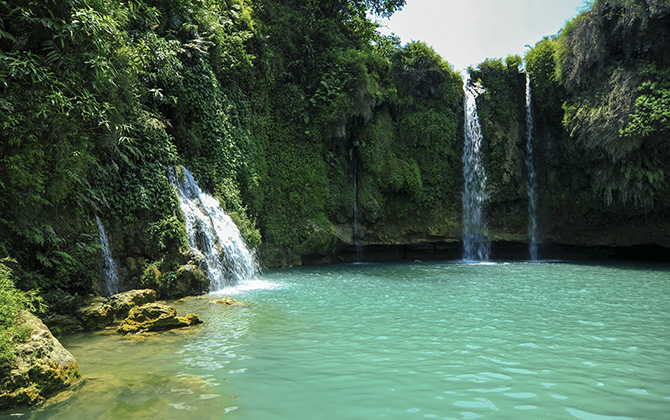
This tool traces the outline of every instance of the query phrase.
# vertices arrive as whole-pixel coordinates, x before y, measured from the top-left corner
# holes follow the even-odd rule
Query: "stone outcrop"
[[[88,306],[79,309],[75,315],[80,322],[84,330],[88,331],[102,329],[114,322],[116,316],[117,310],[106,302],[99,301],[95,301]]]
[[[83,331],[83,327],[80,320],[71,314],[50,314],[49,316],[42,319],[42,320],[52,333],[55,336],[60,336],[64,334],[68,334],[77,333]]]
[[[16,349],[16,361],[9,371],[2,372],[2,379],[0,383],[0,409],[17,405],[33,405],[43,400],[48,396],[76,382],[80,377],[80,372],[78,364],[70,352],[68,352],[52,334],[39,318],[27,312],[23,312],[20,319],[30,328],[30,337],[27,342],[19,344]]]
[[[157,297],[156,291],[151,289],[143,289],[139,290],[132,290],[116,294],[106,298],[104,297],[89,298],[88,302],[83,306],[75,310],[70,314],[52,314],[43,321],[56,336],[65,333],[74,333],[82,331],[90,331],[103,329],[111,325],[118,319],[123,319],[128,316],[130,309],[136,306],[140,306],[150,302],[155,302]]]
[[[198,266],[192,263],[188,263],[179,267],[177,274],[175,290],[177,296],[187,296],[195,291],[202,292],[209,290],[209,284],[210,280],[204,272],[198,268]]]
[[[157,298],[157,294],[155,290],[149,289],[143,289],[141,290],[132,290],[113,295],[109,297],[107,304],[116,311],[115,316],[118,318],[123,318],[127,317],[131,309],[136,306],[141,306],[147,303],[155,302]]]
[[[133,333],[163,330],[188,326],[202,322],[195,314],[188,314],[184,317],[176,317],[176,310],[164,304],[156,303],[157,293],[151,289],[142,289],[140,290],[132,290],[113,295],[107,298],[95,298],[86,306],[79,308],[73,316],[50,317],[46,322],[55,327],[59,333],[68,332],[89,331],[103,329],[111,325],[118,319],[126,319],[116,330],[121,333]],[[229,298],[231,302],[224,302],[228,305],[233,305],[238,303]]]
[[[142,306],[137,306],[131,309],[129,315],[117,329],[116,331],[120,333],[139,333],[153,331],[157,331],[190,326],[202,322],[198,316],[190,313],[183,317],[177,317],[177,310],[162,303],[148,303]]]

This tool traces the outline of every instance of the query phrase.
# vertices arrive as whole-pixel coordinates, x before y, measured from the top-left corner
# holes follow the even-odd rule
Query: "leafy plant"
[[[16,263],[16,262],[7,258],[0,259],[0,372],[10,368],[15,360],[15,349],[17,344],[24,342],[29,338],[29,331],[28,327],[22,324],[19,316],[21,311],[33,311],[40,310],[41,299],[35,291],[25,292],[17,289],[14,285],[12,271],[9,266]]]

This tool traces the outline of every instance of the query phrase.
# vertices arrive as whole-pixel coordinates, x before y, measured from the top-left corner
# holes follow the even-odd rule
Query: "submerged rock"
[[[19,344],[16,349],[16,361],[8,372],[2,372],[2,379],[0,383],[0,408],[22,405],[32,405],[42,401],[48,396],[76,382],[81,376],[78,364],[74,358],[51,333],[38,317],[24,311],[21,315],[21,322],[30,327],[30,337],[27,342]]]
[[[131,309],[129,315],[117,329],[116,331],[120,333],[138,333],[152,331],[157,331],[169,329],[185,327],[196,324],[202,323],[202,321],[197,315],[188,313],[185,317],[176,317],[177,313],[176,309],[161,303],[149,303],[142,306],[137,306]]]
[[[220,305],[226,305],[231,306],[242,305],[240,302],[236,301],[231,297],[227,297],[219,299],[210,302]]]

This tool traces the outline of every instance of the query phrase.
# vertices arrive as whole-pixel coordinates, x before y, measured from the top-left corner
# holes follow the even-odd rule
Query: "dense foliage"
[[[669,206],[670,147],[667,141],[670,118],[668,66],[670,54],[670,2],[649,0],[597,0],[565,26],[558,35],[541,39],[525,56],[525,69],[532,81],[534,128],[534,160],[539,179],[541,230],[552,240],[582,241],[574,229],[612,227],[625,223],[642,224],[665,220]],[[478,98],[478,110],[484,138],[483,150],[488,180],[488,211],[494,235],[498,239],[512,238],[507,233],[520,233],[527,217],[525,146],[525,76],[519,69],[520,57],[509,57],[505,60],[489,59],[469,70],[472,80],[482,84],[485,92]],[[655,231],[654,237],[665,234]]]
[[[169,166],[189,166],[203,188],[214,194],[236,222],[251,247],[259,247],[265,264],[295,264],[305,255],[326,255],[352,236],[336,232],[335,226],[351,226],[355,199],[362,201],[362,216],[372,223],[415,217],[419,209],[445,200],[454,209],[460,176],[459,148],[461,80],[448,64],[424,43],[400,46],[395,38],[380,36],[367,13],[387,16],[405,5],[401,0],[330,1],[146,0],[123,3],[109,0],[2,0],[0,28],[0,189],[0,254],[15,258],[17,284],[24,289],[41,289],[48,304],[62,301],[64,297],[100,293],[101,263],[96,217],[108,232],[112,253],[121,263],[119,271],[125,287],[156,287],[163,296],[171,296],[180,266],[191,259],[176,198],[167,177]],[[354,191],[354,177],[362,182],[357,197]]]
[[[240,223],[252,244],[259,243],[259,234],[250,221],[242,203],[241,191],[253,192],[253,154],[243,162],[241,155],[250,150],[244,102],[227,99],[240,93],[235,84],[252,65],[243,45],[253,24],[244,2],[137,2],[121,3],[105,0],[1,1],[3,19],[0,40],[0,83],[4,88],[0,107],[0,134],[2,141],[0,220],[0,253],[12,255],[21,265],[17,274],[22,288],[64,289],[71,293],[88,293],[99,285],[99,246],[94,218],[99,213],[112,233],[113,248],[119,258],[133,258],[129,274],[139,281],[139,274],[157,259],[168,264],[161,267],[168,277],[175,267],[164,258],[185,244],[182,230],[175,227],[176,198],[167,178],[167,167],[180,163],[193,167],[204,186],[218,195],[222,203]]]
[[[590,9],[566,25],[557,40],[556,56],[560,80],[568,95],[563,107],[565,111],[564,124],[570,135],[570,145],[580,157],[595,191],[603,195],[609,204],[616,199],[649,208],[667,200],[670,146],[667,141],[670,125],[670,112],[668,68],[670,57],[670,3],[664,0],[600,0],[594,2]]]
[[[34,311],[39,308],[40,299],[34,291],[30,292],[25,292],[15,288],[11,267],[7,266],[12,264],[12,260],[2,259],[0,262],[0,374],[11,366],[15,359],[15,350],[16,345],[28,339],[29,329],[21,323],[19,315],[21,311]]]
[[[256,50],[257,58],[254,65],[255,85],[251,92],[253,134],[266,166],[261,187],[263,204],[257,208],[257,219],[263,235],[262,254],[268,264],[298,264],[303,256],[319,257],[332,253],[340,241],[351,241],[351,235],[338,234],[338,226],[353,226],[354,204],[358,198],[362,221],[377,223],[400,217],[416,216],[417,209],[435,200],[443,200],[456,191],[460,168],[453,146],[457,141],[462,119],[460,111],[461,79],[431,48],[420,42],[400,47],[394,38],[380,36],[361,8],[340,10],[340,18],[334,20],[330,2],[265,2],[258,8],[256,41],[265,40]],[[355,182],[359,184],[356,198]]]
[[[509,56],[505,59],[488,59],[479,65],[477,69],[469,69],[471,80],[482,85],[485,89],[484,93],[478,97],[478,114],[482,130],[483,139],[482,150],[488,180],[487,186],[489,214],[488,219],[492,229],[508,239],[512,238],[509,234],[517,234],[524,231],[523,227],[527,224],[526,203],[527,193],[524,182],[526,174],[525,162],[525,75],[518,70],[522,60],[520,56]]]

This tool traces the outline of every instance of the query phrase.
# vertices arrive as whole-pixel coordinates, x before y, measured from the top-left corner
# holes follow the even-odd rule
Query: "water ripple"
[[[113,335],[87,346],[70,337],[63,340],[83,367],[97,375],[114,371],[115,388],[91,388],[90,399],[85,393],[66,404],[38,412],[30,420],[53,418],[89,418],[124,419],[143,412],[157,412],[160,418],[206,419],[213,418],[283,420],[314,417],[323,420],[389,418],[497,419],[576,418],[583,420],[619,420],[666,417],[670,391],[668,357],[670,350],[669,270],[649,270],[639,267],[557,263],[478,265],[443,263],[419,263],[300,268],[265,272],[266,281],[279,286],[236,291],[236,299],[246,305],[225,308],[203,299],[174,303],[180,311],[197,313],[206,323],[186,333],[165,333],[132,339]]]

